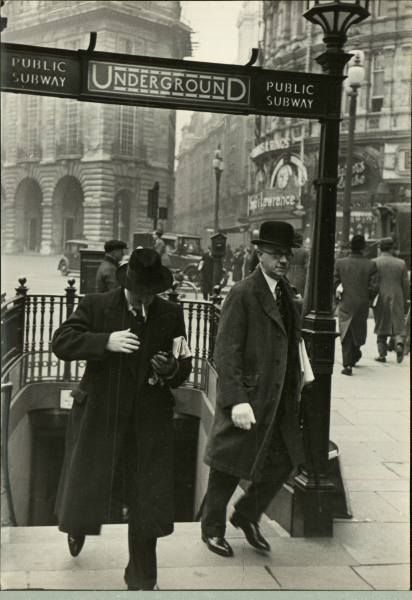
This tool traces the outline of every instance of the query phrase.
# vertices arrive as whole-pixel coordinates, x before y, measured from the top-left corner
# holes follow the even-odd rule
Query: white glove
[[[251,429],[252,424],[256,424],[256,422],[253,410],[249,403],[240,403],[232,407],[231,416],[233,424],[237,427],[243,429]]]

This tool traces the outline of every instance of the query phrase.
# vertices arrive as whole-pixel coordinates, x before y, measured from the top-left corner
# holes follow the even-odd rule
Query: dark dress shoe
[[[70,554],[74,557],[78,556],[82,549],[85,541],[85,535],[77,536],[73,536],[69,534],[67,540],[68,538],[68,543]]]
[[[352,367],[347,366],[343,368],[341,372],[342,374],[350,376],[352,375]]]
[[[382,356],[379,356],[374,359],[374,360],[378,362],[385,363],[386,363],[386,357]]]
[[[225,557],[229,557],[233,556],[233,551],[230,545],[224,537],[209,537],[202,533],[202,541],[205,542],[209,550],[221,556]]]
[[[399,343],[397,344],[396,345],[396,357],[397,363],[401,363],[403,360],[404,355],[404,351],[403,344]]]
[[[244,533],[246,538],[250,545],[259,550],[270,551],[270,546],[266,539],[262,535],[259,528],[258,524],[247,520],[238,513],[235,512],[230,519],[232,525],[237,528],[241,528]]]

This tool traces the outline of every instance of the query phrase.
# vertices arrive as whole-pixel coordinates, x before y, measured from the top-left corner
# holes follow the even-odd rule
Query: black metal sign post
[[[325,74],[265,70],[251,65],[241,66],[105,53],[93,51],[93,33],[89,50],[73,51],[12,44],[1,44],[2,75],[1,86],[2,91],[74,98],[81,101],[123,104],[237,114],[276,115],[320,120],[322,124],[317,185],[316,213],[309,283],[309,314],[305,321],[305,335],[316,380],[306,398],[310,407],[310,461],[297,477],[292,522],[292,535],[332,536],[333,518],[331,507],[334,488],[328,477],[328,454],[331,384],[334,359],[335,323],[332,308],[332,299],[340,109],[344,65],[351,55],[343,52],[346,30],[353,21],[346,19],[344,32],[327,32],[324,39],[328,49],[318,60]],[[315,21],[315,11],[350,10],[335,2],[323,5],[315,6],[304,15],[325,27],[334,20]],[[358,21],[369,15],[356,4],[351,10],[361,15]]]

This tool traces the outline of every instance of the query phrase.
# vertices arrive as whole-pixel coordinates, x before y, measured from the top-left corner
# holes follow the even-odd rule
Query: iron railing
[[[81,297],[74,286],[75,280],[70,278],[64,295],[33,295],[27,293],[26,279],[20,279],[15,298],[3,303],[1,311],[2,359],[1,367],[2,381],[7,381],[10,370],[19,367],[19,387],[32,383],[49,381],[62,382],[77,381],[81,378],[85,365],[84,361],[65,362],[57,358],[53,353],[51,347],[51,340],[54,332],[75,309]],[[175,286],[168,295],[170,300],[178,302],[182,305],[185,319],[188,342],[193,355],[193,370],[186,385],[200,389],[205,389],[206,365],[208,361],[213,362],[214,347],[220,312],[221,297],[217,288],[212,302],[204,301],[180,300]]]

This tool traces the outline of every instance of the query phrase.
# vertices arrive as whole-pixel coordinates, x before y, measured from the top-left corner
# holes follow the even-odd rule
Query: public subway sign
[[[298,72],[265,70],[258,67],[241,66],[109,53],[81,50],[76,51],[15,44],[1,44],[1,90],[8,92],[39,94],[73,98],[82,101],[125,104],[239,114],[264,114],[306,118],[339,117],[340,97],[342,77]]]

